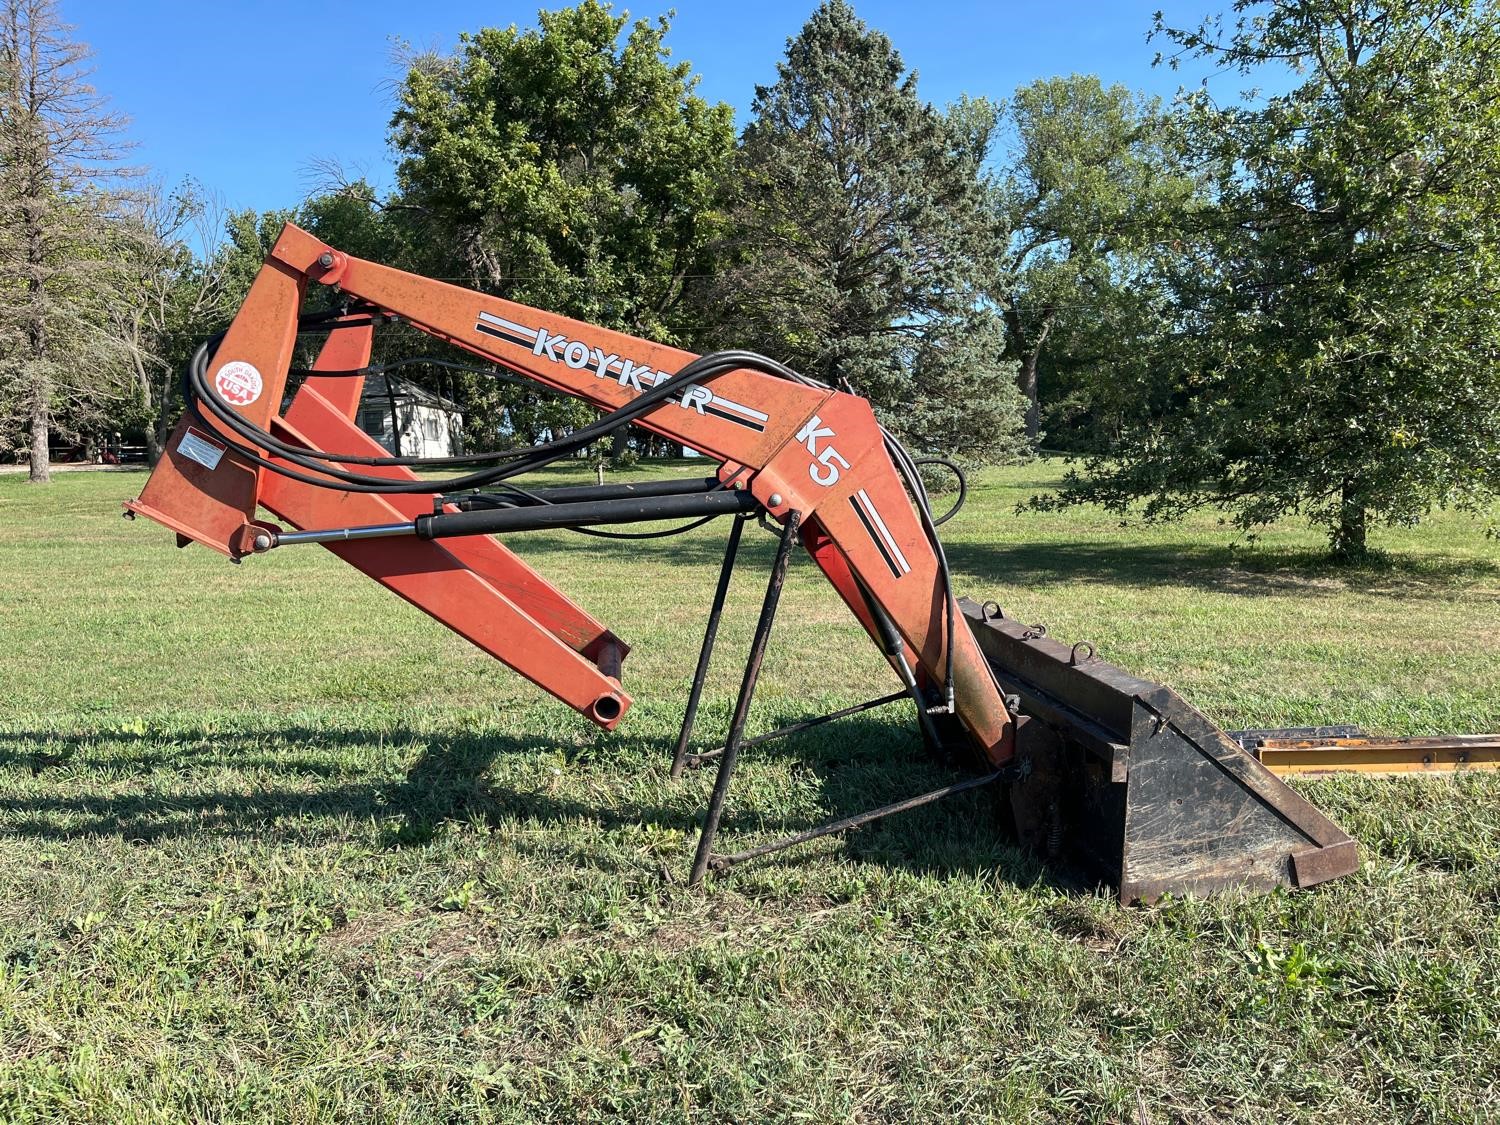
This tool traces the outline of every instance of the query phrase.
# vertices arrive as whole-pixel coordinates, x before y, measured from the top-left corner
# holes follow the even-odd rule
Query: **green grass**
[[[1359,838],[1361,872],[1312,892],[1172,901],[1151,909],[1119,909],[1104,891],[1067,885],[998,838],[984,797],[953,801],[738,870],[700,894],[682,885],[711,775],[670,783],[665,770],[718,561],[722,529],[630,547],[550,534],[512,540],[542,571],[636,646],[625,668],[636,709],[607,736],[318,549],[287,550],[235,567],[200,547],[178,552],[163,529],[118,517],[144,476],[71,473],[46,490],[0,476],[0,1120],[812,1120],[1486,1120],[1500,1110],[1500,776],[1329,780],[1297,786]],[[1417,530],[1379,533],[1382,565],[1350,573],[1321,564],[1316,533],[1278,526],[1247,552],[1208,516],[1168,529],[1122,530],[1098,511],[1015,515],[1015,504],[1060,472],[1046,463],[983,475],[967,510],[946,529],[959,587],[1179,690],[1223,726],[1352,722],[1390,734],[1500,731],[1500,561],[1480,522],[1442,513]],[[907,716],[876,713],[746,755],[725,817],[724,844],[746,844],[942,783],[915,747]],[[890,689],[873,649],[805,559],[794,566],[753,719],[758,730]],[[700,728],[706,744],[725,726],[773,544],[757,531],[734,593]]]

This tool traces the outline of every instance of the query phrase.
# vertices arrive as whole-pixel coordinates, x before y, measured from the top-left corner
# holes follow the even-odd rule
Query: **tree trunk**
[[[397,401],[391,375],[387,374],[385,378],[385,384],[389,406],[392,428],[392,452],[395,457],[403,457],[401,435],[401,420],[399,415]]]
[[[1039,351],[1033,350],[1023,356],[1018,381],[1019,388],[1027,400],[1025,416],[1025,430],[1028,443],[1035,448],[1040,438],[1040,412],[1037,371]]]
[[[29,242],[28,256],[32,274],[28,281],[30,293],[26,331],[31,362],[30,387],[31,392],[30,417],[31,442],[29,480],[33,483],[51,483],[49,439],[51,424],[52,389],[49,369],[46,364],[48,341],[42,280],[44,263],[39,232],[33,229]]]
[[[1017,378],[1017,387],[1026,398],[1025,429],[1028,444],[1035,448],[1040,442],[1041,422],[1038,382],[1038,367],[1041,352],[1049,335],[1056,313],[1056,308],[1047,307],[1043,310],[1034,342],[1028,343],[1019,312],[1013,302],[1003,313],[1009,339],[1008,350],[1010,355],[1020,360],[1020,367]]]
[[[38,376],[33,388],[33,395],[30,412],[31,445],[29,468],[29,481],[33,483],[50,483],[49,442],[50,428],[49,389],[45,376]]]
[[[1338,522],[1331,535],[1332,554],[1337,558],[1348,561],[1357,561],[1367,556],[1367,510],[1362,490],[1358,481],[1347,479],[1342,484]]]
[[[158,396],[152,416],[145,428],[148,464],[153,470],[164,454],[166,442],[171,432],[173,420],[169,414],[171,399],[171,386],[163,386]]]
[[[47,330],[45,280],[47,276],[44,234],[33,210],[27,210],[25,215],[28,275],[27,280],[28,299],[25,329],[30,363],[30,426],[31,442],[29,480],[33,483],[51,483],[49,442],[51,419],[52,391],[50,371],[47,365],[49,338]]]

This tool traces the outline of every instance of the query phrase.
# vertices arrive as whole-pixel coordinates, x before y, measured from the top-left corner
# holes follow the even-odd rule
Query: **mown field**
[[[711,774],[669,782],[666,766],[717,566],[723,528],[631,546],[550,533],[511,542],[635,647],[625,670],[637,706],[617,734],[603,734],[315,547],[235,565],[118,513],[145,476],[80,472],[43,489],[0,476],[0,1121],[405,1121],[1492,1120],[1500,1115],[1500,775],[1297,784],[1361,841],[1361,872],[1313,892],[1170,901],[1150,909],[1119,909],[1104,890],[1069,882],[1003,843],[982,794],[742,868],[699,893],[682,885]],[[1224,726],[1350,722],[1390,735],[1500,731],[1500,546],[1475,519],[1441,514],[1419,529],[1375,535],[1386,561],[1354,572],[1324,566],[1315,534],[1287,524],[1247,551],[1209,515],[1170,529],[1123,529],[1099,511],[1015,515],[1015,505],[1062,471],[1046,463],[984,474],[967,509],[945,529],[958,586],[1146,676],[1165,679]],[[725,817],[724,845],[747,844],[940,784],[950,776],[923,761],[906,716],[892,710],[746,753]],[[889,673],[806,559],[794,565],[751,725],[759,730],[889,690]],[[752,533],[699,727],[706,745],[726,724],[773,541]],[[680,463],[634,474],[702,471]]]

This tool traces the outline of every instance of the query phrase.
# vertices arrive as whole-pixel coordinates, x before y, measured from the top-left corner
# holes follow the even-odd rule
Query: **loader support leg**
[[[691,886],[700,884],[713,858],[713,844],[740,747],[754,692],[785,579],[792,546],[796,540],[801,514],[794,510],[788,514],[773,565],[731,725],[708,806],[689,881]]]
[[[680,735],[675,750],[670,775],[673,780],[680,778],[687,760],[687,750],[697,713],[736,559],[744,523],[744,518],[735,518],[731,523],[724,556],[695,674],[684,714]]]

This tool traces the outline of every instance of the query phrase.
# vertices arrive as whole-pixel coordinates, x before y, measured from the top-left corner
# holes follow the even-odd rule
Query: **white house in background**
[[[359,410],[358,426],[396,456],[442,457],[462,454],[462,413],[457,404],[398,377],[381,374],[367,377]]]

